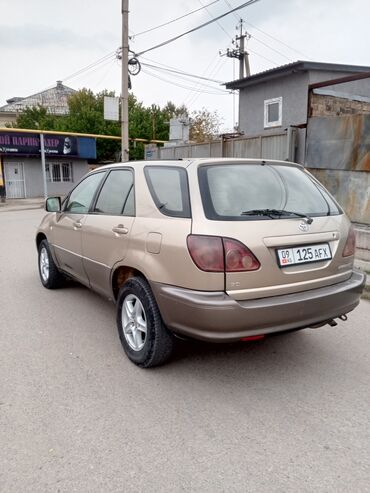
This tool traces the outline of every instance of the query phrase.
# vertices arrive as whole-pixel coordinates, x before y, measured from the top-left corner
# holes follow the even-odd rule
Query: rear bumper
[[[209,292],[197,291],[156,283],[151,283],[152,288],[161,312],[162,317],[166,325],[175,332],[202,340],[221,342],[235,341],[245,337],[313,326],[338,317],[351,311],[359,304],[360,297],[366,280],[366,275],[358,271],[353,271],[352,276],[346,281],[333,285],[293,294],[243,301],[236,301],[223,292]]]

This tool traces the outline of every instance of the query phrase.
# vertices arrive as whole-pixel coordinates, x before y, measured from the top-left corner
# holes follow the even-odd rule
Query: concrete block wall
[[[333,96],[316,94],[312,93],[310,100],[310,107],[309,116],[313,117],[328,116],[341,116],[351,114],[366,114],[370,113],[370,102],[357,101]]]

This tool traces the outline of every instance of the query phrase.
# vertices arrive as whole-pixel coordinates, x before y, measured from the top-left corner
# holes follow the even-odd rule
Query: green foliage
[[[82,89],[71,95],[68,100],[69,110],[69,115],[56,115],[48,113],[46,108],[40,106],[27,109],[19,115],[13,127],[20,128],[99,134],[121,136],[121,126],[119,122],[104,120],[103,112],[104,96],[115,96],[114,92],[105,91],[95,94],[90,89]],[[185,106],[178,107],[170,101],[162,108],[154,104],[148,107],[144,106],[134,95],[129,94],[129,134],[131,138],[138,138],[150,140],[169,140],[169,122],[171,118],[181,115],[189,116],[189,112]],[[219,120],[217,113],[211,113],[204,109],[191,115],[193,121],[191,133],[191,139],[197,142],[201,142],[211,138],[218,128]],[[97,139],[97,161],[115,161],[119,159],[121,145],[119,141],[103,139]],[[130,141],[130,160],[142,159],[144,155],[144,144]]]
[[[17,123],[7,124],[8,127],[31,129],[56,130],[60,130],[57,128],[58,122],[58,118],[54,115],[48,113],[46,108],[39,106],[25,109],[17,118]]]

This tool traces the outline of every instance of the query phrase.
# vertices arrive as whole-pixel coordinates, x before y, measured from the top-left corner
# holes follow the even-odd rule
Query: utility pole
[[[240,27],[240,32],[238,37],[237,35],[233,44],[236,44],[236,48],[231,50],[227,48],[226,56],[230,58],[235,58],[239,60],[239,79],[243,79],[245,77],[249,77],[250,75],[249,55],[245,48],[245,40],[250,38],[249,33],[243,34],[243,19],[240,19],[240,22],[237,28]]]
[[[128,43],[129,39],[128,28],[129,4],[129,0],[122,0],[122,79],[121,102],[121,149],[122,161],[125,162],[129,160],[129,139],[128,104],[128,87],[129,83],[128,62],[128,58],[129,48]]]
[[[240,19],[240,34],[236,37],[236,41],[239,42],[239,77],[240,79],[244,78],[244,74],[245,72],[245,77],[249,77],[250,75],[249,54],[245,50],[245,39],[247,38],[247,34],[243,34],[243,19]]]

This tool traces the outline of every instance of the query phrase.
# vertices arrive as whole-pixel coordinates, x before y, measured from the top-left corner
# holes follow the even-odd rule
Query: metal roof
[[[340,64],[305,61],[300,60],[295,62],[257,73],[245,78],[229,82],[225,84],[227,89],[239,89],[256,84],[263,81],[263,82],[292,74],[290,73],[305,72],[311,70],[338,72],[348,72],[349,74],[353,74],[366,72],[370,72],[370,66],[363,66]]]
[[[75,92],[75,90],[64,85],[63,85],[61,81],[57,81],[57,85],[54,87],[40,92],[24,98],[14,97],[8,100],[8,104],[0,107],[0,112],[18,113],[23,111],[27,108],[38,106],[46,107],[49,113],[60,115],[67,114],[68,112],[68,97]]]

